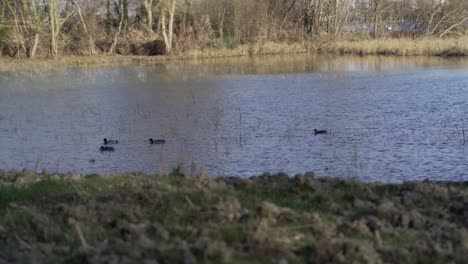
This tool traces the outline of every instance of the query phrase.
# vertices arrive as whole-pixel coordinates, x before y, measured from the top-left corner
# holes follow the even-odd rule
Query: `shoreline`
[[[155,56],[137,55],[123,55],[65,56],[57,58],[44,58],[22,59],[0,57],[0,72],[8,72],[20,70],[49,69],[60,67],[72,68],[77,67],[146,64],[188,60],[253,56],[278,55],[300,54],[323,55],[355,55],[362,56],[375,55],[403,57],[417,56],[444,57],[468,57],[468,36],[455,39],[434,39],[430,38],[412,39],[379,39],[357,40],[342,40],[323,42],[275,43],[269,42],[246,45],[240,45],[234,49],[218,48],[211,48],[191,50],[179,55],[159,55]]]
[[[161,176],[134,173],[81,175],[77,173],[56,174],[45,172],[39,174],[28,170],[0,172],[0,260],[36,259],[41,262],[141,262],[155,260],[159,263],[341,263],[374,263],[463,262],[468,251],[468,222],[465,214],[468,191],[468,182],[406,182],[401,184],[365,183],[352,179],[320,178],[309,172],[291,177],[285,174],[263,175],[245,179],[230,177],[211,177],[204,174],[188,177],[177,171]]]
[[[10,72],[20,70],[53,69],[59,67],[73,68],[74,67],[110,66],[119,65],[131,65],[159,63],[189,60],[194,60],[241,57],[254,56],[280,55],[297,54],[316,54],[308,51],[302,43],[289,44],[273,43],[268,43],[264,45],[241,45],[234,49],[215,49],[217,48],[195,50],[189,51],[183,54],[175,55],[157,55],[153,56],[141,55],[103,55],[86,56],[65,56],[57,58],[35,58],[31,59],[19,58],[21,59],[0,57],[0,72]]]

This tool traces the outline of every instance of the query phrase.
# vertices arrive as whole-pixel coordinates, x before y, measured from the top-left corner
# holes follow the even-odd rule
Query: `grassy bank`
[[[105,55],[87,56],[65,56],[54,59],[50,58],[20,59],[4,58],[0,58],[0,72],[8,72],[20,70],[38,70],[62,68],[83,67],[146,64],[162,63],[170,61],[199,59],[220,58],[248,56],[282,54],[282,55],[289,54],[314,53],[315,47],[313,43],[277,43],[268,42],[249,45],[239,45],[233,48],[210,48],[190,50],[182,54],[151,56],[118,55],[110,56]]]
[[[118,65],[130,65],[147,64],[162,63],[170,61],[200,59],[247,56],[281,54],[287,54],[310,53],[312,48],[303,43],[296,43],[292,44],[282,43],[269,43],[250,45],[240,45],[233,48],[208,48],[188,51],[182,54],[151,56],[119,55],[110,56],[106,55],[84,56],[65,56],[54,59],[50,58],[19,59],[9,58],[0,58],[0,72],[8,72],[22,70],[37,70],[78,67],[111,66]]]
[[[185,177],[176,172],[166,176],[150,176],[139,174],[95,175],[81,175],[74,173],[59,175],[45,173],[40,175],[27,171],[0,172],[0,262],[105,263],[353,263],[462,263],[468,253],[468,219],[466,215],[466,203],[468,199],[468,183],[413,182],[401,184],[364,183],[348,179],[317,178],[311,173],[290,178],[285,174],[260,176],[249,179],[227,178],[212,178],[207,176]]]
[[[130,55],[120,56],[108,56],[104,55],[92,56],[66,56],[55,59],[48,58],[26,59],[14,59],[0,58],[0,72],[22,70],[54,69],[59,68],[70,67],[124,65],[163,63],[169,61],[192,59],[200,59],[247,56],[282,54],[282,55],[307,53],[312,54],[331,54],[374,55],[415,56],[468,56],[468,37],[453,39],[426,38],[414,39],[376,39],[342,40],[314,41],[295,43],[279,43],[267,42],[245,45],[240,45],[233,47],[202,48],[193,50],[189,50],[182,54],[175,55],[153,56],[134,56]]]
[[[368,55],[384,55],[407,56],[468,56],[468,37],[461,37],[463,38],[451,39],[429,38],[407,39],[375,39],[348,41],[337,41],[331,42],[323,47],[324,52],[330,53],[343,54]]]
[[[167,56],[115,56],[98,55],[94,56],[66,56],[55,59],[49,58],[20,59],[0,58],[0,72],[27,71],[31,70],[34,71],[81,67],[97,67],[104,66],[127,65],[149,64],[156,63],[162,63],[171,60],[175,60],[177,57]]]
[[[233,48],[212,48],[193,50],[187,51],[182,57],[195,59],[204,58],[219,58],[226,57],[247,56],[260,55],[289,54],[312,53],[317,53],[317,43],[308,42],[290,43],[283,43],[265,42],[253,44],[245,45],[240,45]]]

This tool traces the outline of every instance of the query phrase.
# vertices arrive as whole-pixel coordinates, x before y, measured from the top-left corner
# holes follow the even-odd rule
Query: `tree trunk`
[[[153,6],[154,0],[144,0],[143,3],[144,8],[147,15],[147,19],[146,24],[148,30],[152,35],[153,31],[153,22],[154,24],[153,17]]]
[[[461,25],[466,21],[468,20],[468,16],[465,17],[460,21],[459,22],[454,24],[444,31],[438,36],[441,38],[445,36],[445,35],[451,32],[451,30]]]
[[[303,18],[303,28],[305,32],[306,35],[310,35],[312,32],[314,21],[313,22],[314,16],[314,12],[315,4],[313,7],[313,0],[309,0],[304,4],[306,5]]]
[[[176,0],[171,0],[171,4],[168,11],[169,15],[169,19],[168,24],[167,26],[166,19],[166,12],[165,8],[161,11],[163,11],[161,15],[162,28],[162,32],[165,44],[166,49],[166,53],[170,53],[172,50],[173,30],[174,19],[176,3]]]
[[[314,30],[316,35],[319,35],[320,33],[320,29],[322,21],[323,2],[322,0],[318,0],[317,6],[314,10],[314,20],[315,18],[314,26]]]
[[[122,30],[123,24],[125,18],[124,9],[124,1],[120,0],[119,7],[120,12],[118,13],[120,14],[118,30],[117,31],[114,35],[113,41],[109,50],[108,53],[112,55],[113,54],[115,53],[115,50],[118,43],[119,38],[119,34],[120,36]]]
[[[88,27],[86,22],[83,16],[81,8],[77,0],[73,0],[74,3],[77,9],[81,22],[83,29],[85,32],[87,36],[88,40],[88,46],[90,55],[94,55],[96,54],[95,43],[94,38]]]
[[[166,51],[166,53],[169,53],[170,51],[170,46],[171,46],[169,41],[168,38],[166,26],[166,14],[163,12],[161,15],[161,22],[163,38],[165,43]]]
[[[433,22],[434,20],[435,15],[440,11],[441,11],[441,7],[439,6],[433,13],[432,11],[428,24],[427,22],[426,35],[431,35],[432,33],[431,31]]]
[[[175,12],[176,0],[172,0],[172,3],[169,15],[169,45],[170,47],[169,52],[172,51],[173,33],[174,18]]]
[[[25,28],[20,27],[19,24],[19,19],[18,15],[16,11],[11,5],[9,1],[6,1],[6,4],[9,9],[10,12],[13,16],[14,24],[14,33],[16,40],[17,38],[16,45],[16,54],[19,59],[20,55],[20,50],[23,49],[23,52],[24,50],[27,57],[26,46],[23,32]]]
[[[58,50],[57,37],[56,39],[57,33],[56,34],[58,21],[56,9],[57,10],[56,2],[53,0],[49,0],[48,4],[49,14],[49,19],[51,38],[51,54],[55,59],[58,55]]]
[[[225,17],[227,10],[226,12],[226,8],[223,8],[223,11],[222,11],[219,23],[219,27],[218,29],[219,33],[219,37],[222,39],[224,39],[224,23]]]
[[[379,22],[378,24],[379,18],[379,11],[380,7],[379,4],[379,0],[375,0],[374,19],[374,38],[377,38],[379,33],[378,30]]]
[[[39,37],[40,37],[39,33],[35,33],[34,36],[34,37],[31,49],[30,48],[30,52],[28,56],[30,58],[34,58],[36,55],[37,49],[39,42]]]

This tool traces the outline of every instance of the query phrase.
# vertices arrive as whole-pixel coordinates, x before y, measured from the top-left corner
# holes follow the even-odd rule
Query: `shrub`
[[[234,38],[230,37],[226,37],[225,39],[224,37],[223,43],[224,41],[224,46],[229,49],[235,49],[238,45],[237,41]]]
[[[9,32],[8,28],[4,26],[2,19],[0,17],[0,54],[6,44],[7,44],[8,40]]]

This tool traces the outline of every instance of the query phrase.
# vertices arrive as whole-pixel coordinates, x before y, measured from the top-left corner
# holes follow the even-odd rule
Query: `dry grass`
[[[298,43],[285,43],[266,42],[262,43],[240,45],[235,48],[231,49],[227,48],[214,48],[188,51],[186,54],[182,55],[187,58],[208,58],[227,57],[244,56],[261,55],[284,54],[288,54],[307,53],[311,51],[310,45],[302,42]]]
[[[204,174],[188,177],[180,174],[177,170],[168,175],[152,176],[135,173],[100,175],[61,174],[37,173],[28,170],[7,172],[0,170],[0,263],[30,263],[32,259],[39,263],[343,263],[463,263],[468,253],[468,236],[464,198],[468,190],[467,183],[421,182],[409,182],[402,184],[365,183],[350,179],[316,178],[312,172],[292,178],[285,174],[270,175],[266,174],[248,179],[221,177],[214,178]]]
[[[468,37],[463,37],[461,38],[450,38],[446,39],[434,38],[408,39],[410,38],[398,39],[372,39],[352,41],[337,41],[329,43],[329,45],[324,45],[323,51],[327,53],[349,54],[368,55],[385,55],[408,56],[468,56]]]
[[[267,42],[248,45],[240,45],[232,49],[226,48],[214,48],[194,50],[188,51],[182,54],[175,55],[155,56],[108,56],[104,55],[92,56],[65,56],[57,59],[47,58],[25,59],[16,59],[0,58],[0,72],[9,72],[19,70],[26,70],[49,69],[69,67],[120,65],[156,63],[162,63],[168,61],[191,59],[218,58],[225,57],[233,57],[274,54],[291,54],[311,52],[311,48],[315,45],[304,43],[279,43]]]
[[[22,59],[0,58],[0,72],[9,72],[19,70],[39,70],[61,68],[69,68],[87,66],[85,67],[95,66],[118,65],[164,62],[168,60],[172,60],[175,58],[168,56],[114,56],[99,55],[95,56],[65,56],[57,59],[49,58]]]
[[[267,42],[239,45],[233,48],[225,47],[216,47],[204,48],[186,51],[185,53],[176,55],[154,56],[108,56],[104,55],[92,56],[66,56],[56,59],[48,58],[26,59],[14,59],[0,58],[0,72],[7,72],[19,70],[26,70],[49,69],[71,67],[139,64],[156,63],[162,63],[169,61],[192,59],[214,58],[282,54],[320,53],[337,54],[377,55],[412,56],[468,56],[468,37],[460,37],[462,38],[441,39],[437,38],[405,39],[372,39],[350,40],[332,40],[312,42],[283,43]]]

